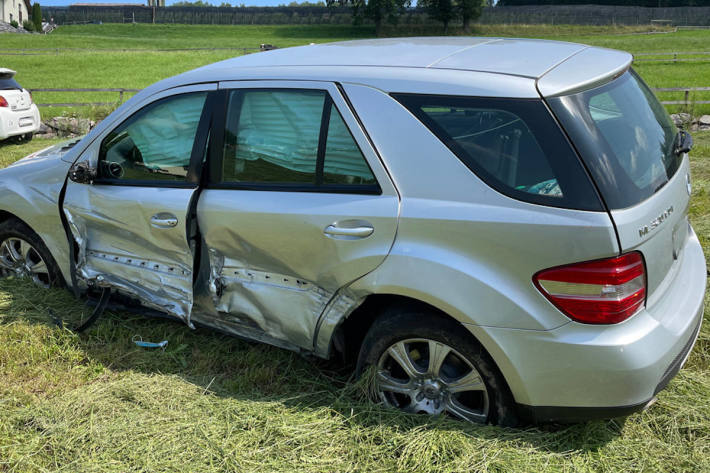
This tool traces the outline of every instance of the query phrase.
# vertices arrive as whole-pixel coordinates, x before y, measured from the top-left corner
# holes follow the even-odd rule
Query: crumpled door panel
[[[237,329],[225,329],[225,323],[258,329],[271,339],[283,341],[309,351],[313,349],[317,324],[327,305],[339,290],[377,267],[386,257],[394,240],[397,224],[398,200],[396,196],[379,195],[333,194],[206,189],[201,193],[197,208],[199,227],[204,246],[200,272],[209,275],[196,290],[195,315],[203,323],[237,333]],[[357,239],[332,238],[324,232],[331,224],[351,219],[366,222],[375,229],[370,236]]]
[[[189,324],[192,308],[193,256],[187,240],[186,215],[194,189],[182,189],[79,184],[69,181],[64,201],[64,210],[70,229],[79,249],[76,261],[77,276],[85,282],[101,287],[112,287],[127,295],[137,298],[145,305],[177,317]],[[170,228],[157,228],[151,225],[151,217],[161,212],[167,212],[177,217],[177,225]]]

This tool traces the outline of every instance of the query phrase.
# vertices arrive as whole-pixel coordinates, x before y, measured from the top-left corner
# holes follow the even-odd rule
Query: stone
[[[91,128],[91,120],[85,118],[65,117],[55,117],[45,122],[46,126],[55,132],[59,137],[72,137],[87,134]]]
[[[692,116],[688,113],[681,112],[676,114],[670,114],[671,118],[676,126],[684,126],[691,122],[692,120]]]
[[[697,121],[699,126],[710,126],[710,115],[703,115]]]

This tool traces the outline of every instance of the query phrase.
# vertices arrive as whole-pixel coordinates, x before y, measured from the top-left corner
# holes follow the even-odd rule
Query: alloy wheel
[[[0,269],[4,276],[14,275],[18,277],[29,277],[38,285],[45,288],[50,288],[50,277],[48,268],[46,263],[37,250],[29,243],[23,239],[15,237],[9,237],[0,243]]]
[[[412,413],[423,413],[435,415],[444,413],[471,422],[486,423],[489,412],[489,401],[487,389],[482,377],[470,361],[452,347],[437,341],[423,338],[399,341],[390,346],[381,356],[377,366],[376,387],[378,395],[385,404]]]

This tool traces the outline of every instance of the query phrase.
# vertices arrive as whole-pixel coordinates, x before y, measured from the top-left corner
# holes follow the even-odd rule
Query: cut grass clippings
[[[623,419],[564,426],[544,426],[515,429],[470,425],[447,419],[407,415],[367,402],[363,387],[350,381],[351,373],[334,364],[302,357],[274,347],[243,341],[203,329],[193,330],[175,322],[110,311],[82,336],[57,326],[47,311],[70,323],[92,310],[63,290],[41,290],[25,280],[0,279],[0,472],[127,472],[131,471],[400,472],[629,472],[710,472],[710,330],[707,320],[688,362],[650,410]],[[281,46],[372,35],[365,29],[333,27],[231,27],[155,25],[93,25],[60,28],[55,35],[0,35],[0,47],[34,47],[148,47],[154,44],[237,45],[269,42]],[[169,53],[164,60],[149,54],[61,54],[55,59],[43,56],[2,56],[3,66],[21,70],[27,87],[142,87],[159,79],[215,60],[218,56]],[[653,35],[616,34],[610,30],[548,28],[549,36],[635,51],[694,50],[707,43],[710,32],[688,32]],[[696,144],[691,157],[694,189],[689,215],[708,257],[710,246],[710,132],[693,133]],[[638,67],[645,78],[655,86],[706,85],[703,62]],[[58,141],[35,140],[27,145],[0,143],[0,167]],[[482,33],[528,36],[545,36],[545,31],[515,27],[486,30]],[[169,340],[165,351],[136,348],[134,336],[149,341]]]

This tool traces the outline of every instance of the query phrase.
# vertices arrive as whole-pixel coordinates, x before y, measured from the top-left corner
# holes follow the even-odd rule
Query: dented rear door
[[[76,274],[81,281],[100,287],[109,287],[139,300],[146,306],[169,313],[190,324],[193,296],[194,225],[190,218],[192,206],[197,195],[201,169],[206,150],[210,119],[210,107],[216,84],[178,88],[153,96],[92,143],[73,166],[84,166],[97,175],[92,184],[68,181],[63,206],[67,222],[77,245]]]
[[[331,83],[298,81],[250,82],[220,83],[223,110],[216,113],[215,124],[210,161],[210,180],[199,199],[197,214],[204,246],[201,273],[208,274],[196,300],[195,320],[231,332],[290,347],[312,349],[316,324],[326,305],[340,289],[376,268],[386,257],[395,238],[399,201],[396,191],[360,126],[337,87]]]

